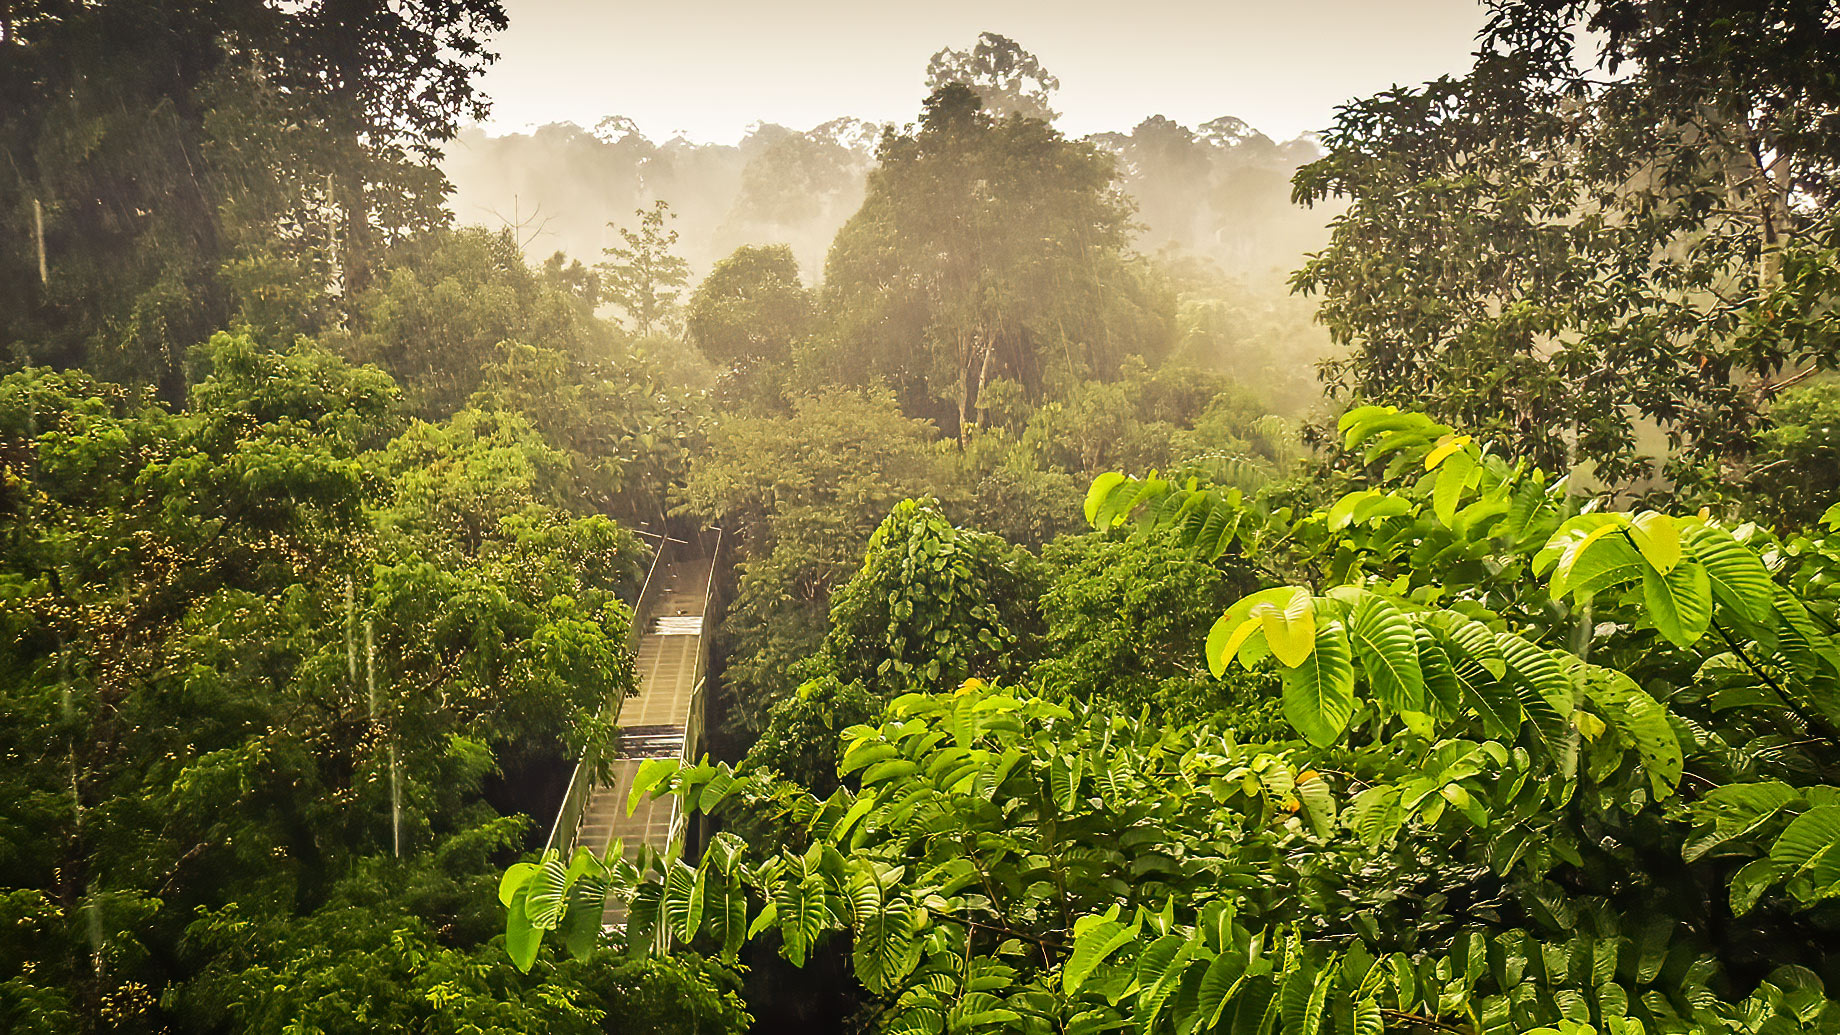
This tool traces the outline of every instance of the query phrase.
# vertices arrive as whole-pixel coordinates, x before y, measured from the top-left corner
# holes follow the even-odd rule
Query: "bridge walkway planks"
[[[650,615],[635,617],[648,623],[637,648],[636,669],[639,693],[619,703],[620,741],[612,767],[612,783],[594,786],[584,811],[577,843],[602,855],[616,838],[622,841],[629,859],[643,843],[661,851],[668,843],[676,817],[674,799],[643,800],[630,817],[625,809],[636,770],[646,758],[680,757],[695,693],[697,659],[703,635],[703,612],[713,564],[712,557],[696,557],[670,563],[662,574],[665,584]]]

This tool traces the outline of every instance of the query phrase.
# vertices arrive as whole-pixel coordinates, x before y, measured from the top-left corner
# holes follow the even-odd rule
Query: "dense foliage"
[[[1224,610],[1206,640],[1214,673],[1239,665],[1276,671],[1284,720],[1299,738],[1246,744],[1226,725],[1137,724],[1100,703],[969,682],[896,697],[880,719],[844,731],[838,769],[850,785],[789,805],[797,838],[753,849],[719,833],[698,864],[650,853],[609,865],[587,854],[513,867],[503,884],[513,958],[528,966],[543,934],[611,895],[630,900],[627,944],[702,944],[726,956],[768,931],[795,964],[842,930],[878,1030],[1384,1030],[1827,1030],[1836,1021],[1821,976],[1833,973],[1830,896],[1840,891],[1832,764],[1840,669],[1824,539],[1780,544],[1752,525],[1730,530],[1705,517],[1582,510],[1562,487],[1421,416],[1370,407],[1343,418],[1349,448],[1386,473],[1328,507],[1293,517],[1189,485],[1115,475],[1095,482],[1087,515],[1102,530],[1136,515],[1145,536],[1175,535],[1205,556],[1259,541],[1315,580],[1254,591]],[[776,780],[758,769],[661,761],[647,764],[632,794],[668,790],[704,812]]]
[[[646,141],[626,119],[492,139],[475,132],[445,162],[477,176],[509,154],[586,175],[559,195],[507,178],[509,211],[448,195],[440,148],[480,115],[498,3],[0,1],[0,1028],[7,1031],[924,1032],[1556,1035],[1840,1031],[1840,412],[1833,366],[1835,46],[1827,6],[1796,0],[1654,4],[1493,0],[1470,73],[1349,103],[1326,138],[1278,145],[1233,118],[1071,138],[1056,126],[1056,76],[1003,35],[935,53],[914,124],[758,127],[737,147]],[[698,708],[708,757],[610,761],[657,542],[720,542]],[[628,801],[672,794],[685,821],[668,842],[538,851],[592,833],[548,820],[617,784]],[[1278,300],[1269,286],[1332,217],[1331,235]],[[584,258],[526,252],[552,233]],[[1311,379],[1324,332],[1344,347]],[[504,225],[457,228],[445,206]]]
[[[1676,480],[1720,482],[1745,464],[1774,392],[1833,364],[1834,178],[1834,50],[1823,5],[1799,2],[1555,3],[1496,0],[1471,73],[1347,104],[1324,141],[1328,154],[1298,173],[1299,199],[1347,198],[1330,245],[1296,273],[1295,285],[1322,297],[1321,319],[1348,351],[1325,366],[1328,383],[1360,401],[1410,405],[1505,442],[1552,471],[1588,464],[1604,484],[1621,487],[1662,465]]]

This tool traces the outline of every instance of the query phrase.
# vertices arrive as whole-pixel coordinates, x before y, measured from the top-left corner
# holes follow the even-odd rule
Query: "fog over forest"
[[[740,245],[789,244],[807,278],[819,279],[830,241],[859,205],[882,127],[843,117],[803,131],[772,124],[759,124],[735,145],[648,139],[628,120],[612,115],[590,129],[564,122],[497,136],[478,126],[463,129],[441,164],[454,187],[449,206],[459,221],[490,226],[517,224],[533,258],[554,249],[588,261],[619,241],[615,227],[630,222],[633,211],[663,199],[678,214],[679,247],[697,277]],[[1120,185],[1137,206],[1143,229],[1134,244],[1147,253],[1206,259],[1228,275],[1260,290],[1277,291],[1306,253],[1327,243],[1326,218],[1333,210],[1292,205],[1290,179],[1297,168],[1322,154],[1308,135],[1279,144],[1231,115],[1192,128],[1152,115],[1130,129],[1087,138],[1117,157]]]

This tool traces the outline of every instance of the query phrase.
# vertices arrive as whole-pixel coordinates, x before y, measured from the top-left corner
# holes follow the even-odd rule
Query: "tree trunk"
[[[986,407],[984,401],[984,392],[994,352],[995,342],[994,335],[986,335],[984,339],[983,353],[974,396],[976,415],[976,422],[980,427],[985,423]]]

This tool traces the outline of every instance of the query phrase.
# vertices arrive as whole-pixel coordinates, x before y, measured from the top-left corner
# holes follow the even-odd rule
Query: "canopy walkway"
[[[701,753],[705,675],[712,631],[705,623],[714,610],[715,572],[722,539],[718,531],[712,543],[689,543],[668,538],[661,543],[635,606],[630,644],[636,652],[637,695],[611,697],[603,706],[619,723],[619,737],[606,758],[591,750],[579,761],[546,846],[569,856],[578,845],[602,855],[617,838],[631,857],[643,843],[662,851],[683,822],[673,798],[641,801],[630,816],[626,806],[635,773],[645,759],[677,757],[694,760]]]

